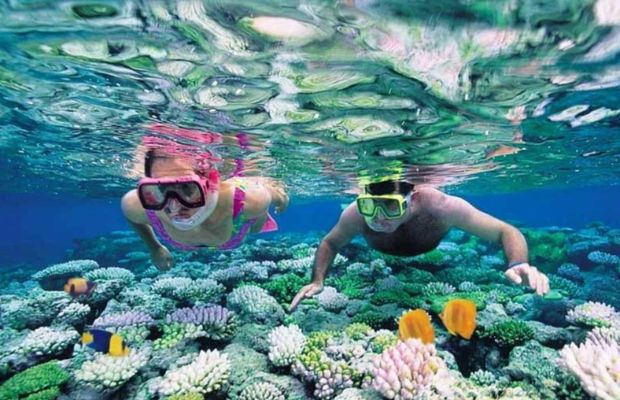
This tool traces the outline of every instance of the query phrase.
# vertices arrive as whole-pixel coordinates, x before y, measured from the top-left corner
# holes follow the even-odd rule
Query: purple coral
[[[118,314],[110,314],[102,316],[96,319],[93,324],[93,327],[101,328],[106,327],[122,327],[144,325],[152,325],[154,322],[153,318],[149,315],[140,311],[130,311]]]
[[[229,337],[233,332],[236,326],[235,321],[235,314],[227,309],[218,305],[206,306],[208,307],[196,306],[189,308],[181,308],[166,316],[165,323],[178,323],[198,325],[202,326],[206,332],[208,337],[215,339],[223,339]]]

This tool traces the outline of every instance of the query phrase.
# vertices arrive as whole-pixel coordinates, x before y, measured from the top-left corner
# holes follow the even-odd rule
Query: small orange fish
[[[469,300],[461,299],[455,299],[448,302],[439,316],[447,330],[453,335],[457,335],[466,339],[470,339],[476,327],[476,307],[475,303]]]
[[[434,343],[435,339],[435,335],[430,316],[424,309],[417,309],[415,310],[411,310],[401,317],[399,321],[399,339],[403,341],[410,338],[419,338],[423,343],[428,344]]]
[[[73,297],[76,297],[84,294],[89,295],[93,291],[96,286],[96,284],[84,278],[73,277],[75,278],[70,278],[64,286],[64,291]]]
[[[500,156],[502,156],[519,153],[518,152],[522,150],[518,148],[505,145],[499,145],[497,146],[492,148],[487,151],[484,158],[488,159]]]

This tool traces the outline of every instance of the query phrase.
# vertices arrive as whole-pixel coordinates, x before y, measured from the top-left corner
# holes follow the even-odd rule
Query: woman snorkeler
[[[213,155],[207,151],[197,155],[181,150],[184,146],[160,145],[169,141],[152,138],[150,144],[146,139],[147,149],[144,160],[144,176],[139,182],[137,187],[124,195],[121,202],[123,212],[130,224],[149,248],[152,261],[158,269],[170,269],[175,263],[170,251],[157,239],[156,234],[165,242],[182,250],[193,250],[205,247],[223,250],[238,247],[248,233],[277,231],[277,224],[268,212],[272,203],[277,213],[283,212],[288,204],[288,197],[282,184],[270,178],[237,176],[224,180],[220,180],[220,174],[213,161]]]

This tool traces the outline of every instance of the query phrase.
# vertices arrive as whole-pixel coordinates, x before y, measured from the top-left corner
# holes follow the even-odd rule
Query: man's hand
[[[167,248],[163,246],[160,246],[150,251],[152,263],[161,271],[168,270],[174,266],[174,259],[172,255]]]
[[[319,293],[323,290],[323,283],[312,283],[303,287],[302,287],[292,301],[289,307],[289,312],[293,312],[301,301],[306,298],[310,298]]]
[[[535,267],[531,266],[527,263],[521,263],[509,269],[505,272],[506,277],[516,284],[521,284],[526,285],[535,290],[538,295],[543,295],[549,292],[549,279]]]

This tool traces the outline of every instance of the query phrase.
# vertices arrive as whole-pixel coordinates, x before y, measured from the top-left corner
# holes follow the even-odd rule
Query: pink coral
[[[428,388],[435,373],[444,365],[442,360],[436,354],[436,350],[434,344],[424,344],[418,339],[409,339],[404,342],[400,342],[396,345],[385,350],[374,362],[372,386],[386,398],[400,400],[411,400],[419,398]]]

